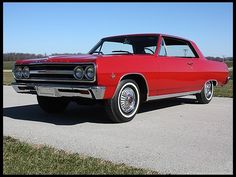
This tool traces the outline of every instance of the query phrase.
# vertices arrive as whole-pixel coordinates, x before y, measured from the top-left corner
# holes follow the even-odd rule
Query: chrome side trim
[[[25,84],[12,83],[12,86],[17,93],[24,93],[33,94],[37,94],[41,96],[56,97],[80,97],[92,99],[103,99],[105,93],[106,87],[102,86],[73,86],[54,84],[43,84],[23,83]],[[43,93],[39,90],[42,88],[44,88],[44,92]]]
[[[189,95],[199,93],[202,91],[200,90],[196,91],[184,92],[179,93],[169,94],[162,95],[152,96],[148,96],[147,101],[155,100],[159,99],[163,99],[168,98],[177,97]]]

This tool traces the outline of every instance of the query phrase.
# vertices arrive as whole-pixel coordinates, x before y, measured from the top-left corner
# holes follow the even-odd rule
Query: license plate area
[[[56,97],[57,96],[56,91],[56,89],[52,87],[46,87],[38,86],[37,89],[37,93],[40,97],[41,96]]]

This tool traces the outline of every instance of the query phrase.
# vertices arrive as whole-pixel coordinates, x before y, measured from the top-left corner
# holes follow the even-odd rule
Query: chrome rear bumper
[[[92,99],[103,99],[106,88],[103,86],[82,86],[70,85],[50,84],[46,84],[26,83],[12,83],[12,87],[14,88],[17,93],[21,93],[36,94],[40,96],[57,97],[80,97]]]

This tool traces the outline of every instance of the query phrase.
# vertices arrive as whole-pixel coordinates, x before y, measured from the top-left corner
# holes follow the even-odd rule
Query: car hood
[[[101,57],[98,55],[81,54],[79,55],[64,55],[50,56],[46,58],[31,59],[19,60],[16,61],[16,64],[33,64],[54,63],[69,63],[86,62],[94,62],[97,58]]]
[[[121,59],[125,60],[142,58],[145,56],[143,55],[95,55],[85,54],[82,54],[78,55],[64,55],[50,56],[46,58],[33,59],[17,60],[16,63],[17,65],[26,64],[44,64],[63,63],[81,63],[96,62],[96,60],[103,59],[103,58],[112,59]],[[150,57],[154,57],[151,55],[145,55],[146,58]]]

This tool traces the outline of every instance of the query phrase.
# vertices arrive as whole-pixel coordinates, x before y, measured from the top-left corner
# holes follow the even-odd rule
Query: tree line
[[[14,61],[22,59],[28,59],[41,58],[48,57],[45,53],[44,55],[42,54],[23,53],[3,53],[3,61]],[[205,57],[210,60],[221,61],[232,61],[233,59],[233,57],[224,57],[226,58],[220,57],[215,57],[207,56],[209,57]],[[73,55],[80,54],[82,53],[54,53],[51,55]]]
[[[214,57],[209,56],[204,58],[207,58],[209,60],[222,61],[233,61],[233,57],[215,57]]]

